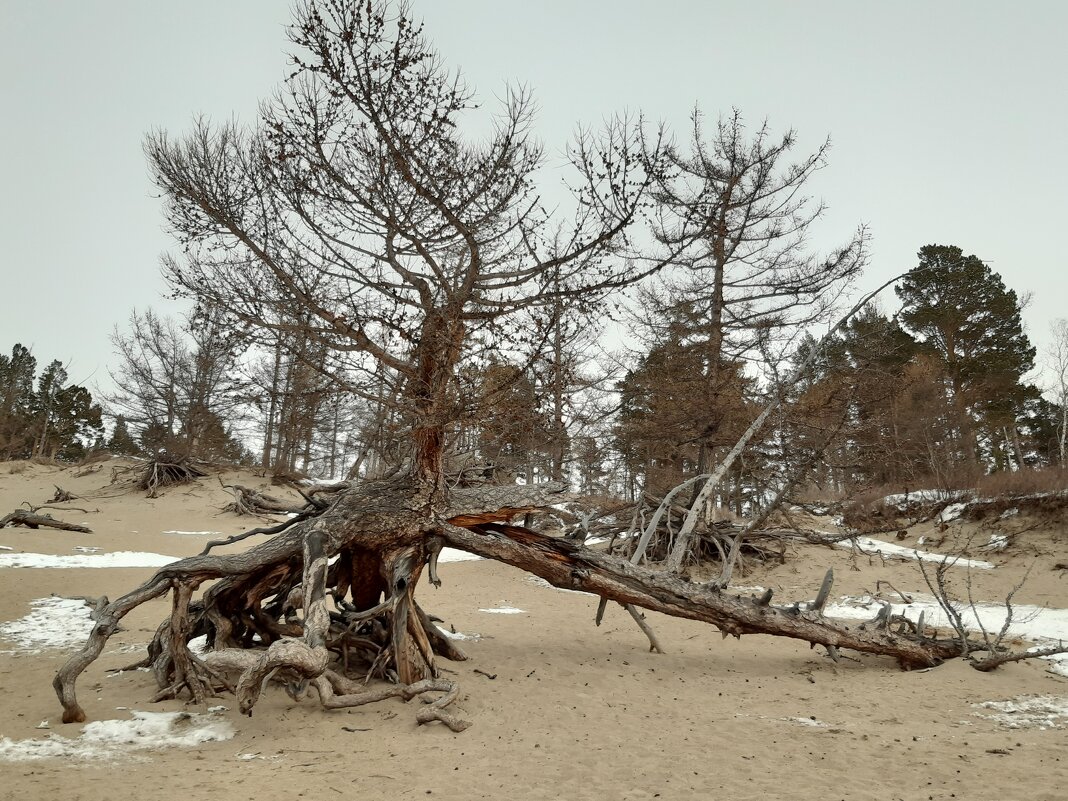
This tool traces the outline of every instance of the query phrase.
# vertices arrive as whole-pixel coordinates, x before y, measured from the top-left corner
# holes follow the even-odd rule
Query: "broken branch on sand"
[[[0,529],[9,526],[22,526],[34,529],[44,527],[86,533],[91,533],[91,529],[85,526],[57,520],[48,514],[42,515],[30,511],[18,509],[0,519]]]

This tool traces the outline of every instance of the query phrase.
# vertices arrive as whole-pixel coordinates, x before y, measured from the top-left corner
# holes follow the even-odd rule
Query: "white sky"
[[[873,233],[872,261],[862,289],[910,269],[923,244],[953,244],[990,262],[1013,290],[1035,295],[1025,315],[1030,336],[1042,350],[1052,318],[1068,316],[1068,262],[1059,244],[1066,217],[1068,90],[1067,3],[1059,2],[733,2],[606,0],[415,0],[413,7],[448,64],[459,67],[488,106],[510,80],[530,85],[540,106],[537,133],[555,157],[579,122],[595,124],[614,112],[640,110],[683,131],[695,102],[712,118],[736,105],[754,126],[766,117],[777,132],[793,126],[805,150],[832,136],[830,164],[812,186],[831,208],[814,245],[830,248],[864,221]],[[288,0],[0,0],[0,167],[1,351],[20,341],[32,347],[41,364],[55,358],[70,362],[73,381],[105,381],[112,350],[107,336],[135,307],[178,308],[163,302],[157,257],[170,247],[141,150],[143,134],[156,126],[181,133],[195,114],[253,120],[258,100],[268,94],[286,71]],[[884,308],[894,308],[893,293],[884,296]]]

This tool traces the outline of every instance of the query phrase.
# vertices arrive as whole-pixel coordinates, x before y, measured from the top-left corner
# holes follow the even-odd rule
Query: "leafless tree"
[[[231,455],[234,446],[227,429],[244,397],[244,388],[236,373],[236,362],[241,343],[221,313],[202,314],[181,325],[150,310],[141,313],[131,312],[127,332],[115,331],[111,339],[120,362],[111,375],[115,389],[104,398],[112,416],[121,416],[135,427],[145,446],[151,450],[168,452],[172,457],[216,458]]]
[[[125,613],[151,599],[173,592],[172,611],[151,644],[149,657],[164,698],[186,693],[198,703],[226,685],[235,688],[241,711],[250,712],[273,675],[297,695],[312,687],[326,708],[353,706],[396,695],[445,692],[416,716],[420,723],[438,719],[456,730],[465,724],[443,708],[457,696],[453,683],[437,678],[436,657],[465,658],[414,599],[424,568],[435,583],[437,552],[446,544],[531,571],[557,586],[583,590],[624,603],[709,622],[729,634],[772,633],[895,656],[906,666],[932,664],[959,651],[959,643],[861,631],[806,613],[715,592],[510,522],[514,516],[553,504],[563,495],[560,484],[469,486],[448,483],[442,468],[445,438],[456,415],[456,369],[473,344],[490,342],[523,312],[551,308],[558,298],[583,297],[587,303],[660,267],[661,260],[625,259],[628,227],[638,219],[646,191],[659,172],[658,148],[624,120],[612,120],[601,135],[581,134],[571,149],[577,213],[562,240],[538,202],[534,184],[541,153],[530,138],[531,100],[523,91],[508,94],[490,138],[473,144],[464,138],[463,123],[473,101],[460,79],[445,70],[406,11],[384,3],[333,0],[301,3],[290,35],[301,51],[287,89],[263,109],[263,125],[251,131],[199,122],[187,138],[153,134],[145,147],[184,255],[166,264],[172,282],[207,305],[224,308],[250,330],[286,330],[293,309],[307,316],[301,332],[334,354],[352,354],[364,377],[391,378],[399,421],[411,446],[409,470],[322,496],[310,494],[307,510],[270,531],[274,538],[241,554],[202,554],[167,565],[139,587],[101,608],[86,646],[62,667],[53,682],[68,722],[86,719],[75,693],[76,677],[98,657]],[[367,676],[390,677],[403,687],[368,691],[343,674],[364,662]],[[205,633],[214,651],[202,660],[189,652],[188,641]],[[351,392],[374,398],[371,383],[353,379]],[[195,602],[194,591],[212,581]]]
[[[1060,318],[1051,324],[1052,341],[1047,352],[1047,361],[1054,378],[1054,396],[1059,409],[1058,434],[1058,452],[1060,464],[1064,466],[1068,465],[1068,319]]]
[[[766,122],[750,134],[738,110],[720,119],[709,133],[701,112],[695,109],[688,143],[668,147],[668,169],[658,172],[654,190],[657,239],[672,252],[672,269],[664,273],[664,290],[647,293],[641,324],[659,339],[682,308],[688,316],[687,339],[703,351],[703,380],[707,387],[708,419],[699,436],[698,472],[708,471],[712,456],[707,445],[717,426],[716,404],[729,367],[745,357],[760,359],[759,347],[775,350],[772,343],[825,319],[866,262],[867,234],[862,227],[842,246],[825,256],[813,252],[809,240],[814,225],[824,216],[825,206],[807,196],[809,180],[825,165],[829,141],[793,163],[788,162],[797,143],[792,130],[776,138]]]

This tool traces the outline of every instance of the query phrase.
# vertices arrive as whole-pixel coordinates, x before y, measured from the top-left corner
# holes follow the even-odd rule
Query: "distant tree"
[[[49,439],[51,443],[49,455],[53,458],[71,460],[83,457],[89,448],[95,447],[100,441],[104,433],[101,407],[93,401],[92,395],[85,387],[74,385],[62,388],[57,394],[53,410],[53,429]]]
[[[1035,350],[1023,330],[1020,300],[982,260],[973,255],[965,256],[959,247],[928,245],[919,250],[919,265],[910,272],[895,290],[904,305],[899,317],[904,327],[918,336],[937,355],[944,367],[949,394],[957,414],[953,422],[960,445],[960,458],[971,463],[988,459],[993,466],[1005,466],[1004,447],[1012,444],[1018,461],[1022,460],[1014,433],[1018,414],[1031,391],[1021,380],[1034,364]],[[984,433],[984,451],[980,449],[979,430]]]
[[[912,429],[904,409],[910,404],[911,368],[920,346],[894,319],[887,319],[875,306],[868,306],[851,320],[827,350],[827,370],[842,387],[849,391],[841,394],[842,402],[847,403],[846,424],[841,435],[842,446],[836,456],[851,484],[894,484],[907,481],[926,472],[925,452],[907,433]],[[914,418],[920,411],[912,407],[911,414]]]
[[[1056,422],[1057,434],[1057,451],[1059,463],[1063,466],[1068,465],[1068,319],[1060,318],[1051,324],[1052,340],[1047,353],[1047,362],[1054,379],[1053,395],[1057,414]]]
[[[647,294],[643,328],[655,331],[660,342],[673,322],[666,317],[669,309],[683,307],[690,312],[685,329],[673,329],[687,347],[701,354],[691,378],[701,376],[707,385],[702,401],[708,416],[705,437],[697,433],[699,472],[706,472],[712,460],[710,437],[714,439],[722,366],[735,364],[739,358],[759,356],[758,350],[825,318],[849,283],[860,273],[866,260],[867,233],[861,227],[845,244],[825,257],[814,253],[807,242],[813,227],[823,216],[826,208],[805,195],[809,179],[825,165],[829,142],[790,163],[797,138],[792,130],[777,138],[766,123],[750,134],[737,110],[720,120],[709,133],[700,110],[693,111],[690,137],[685,147],[671,146],[667,152],[669,167],[658,173],[653,193],[656,238],[674,254],[669,261],[675,268],[664,273],[665,292]],[[721,384],[726,388],[734,380],[729,370]]]
[[[142,452],[140,447],[130,431],[124,416],[119,414],[115,419],[114,427],[111,435],[106,444],[107,449],[115,455],[138,455]]]
[[[25,346],[17,344],[13,347],[11,356],[0,355],[0,458],[7,459],[28,457],[31,453],[33,440],[32,411],[34,400],[34,381],[36,373],[36,360]]]
[[[237,409],[244,399],[245,387],[238,374],[236,361],[241,345],[234,328],[228,325],[220,313],[208,314],[186,321],[184,327],[149,310],[142,314],[135,311],[131,313],[128,332],[115,331],[112,337],[119,363],[111,374],[116,389],[105,398],[111,413],[133,426],[143,449],[153,454],[166,453],[175,458],[192,456],[209,459],[224,458],[235,449],[230,428]]]
[[[548,477],[552,457],[551,446],[552,418],[542,406],[536,385],[529,371],[520,366],[495,362],[481,371],[479,411],[477,424],[479,449],[483,457],[507,474],[523,476],[528,484]]]
[[[23,345],[15,345],[11,357],[0,356],[0,453],[4,459],[28,457],[74,459],[83,455],[103,434],[101,410],[85,387],[69,384],[67,371],[59,360],[49,363],[39,376],[35,376],[36,360]]]
[[[750,420],[745,397],[752,379],[745,375],[743,363],[736,360],[709,367],[705,341],[688,337],[695,315],[692,306],[681,302],[675,309],[665,313],[662,340],[652,344],[649,350],[619,383],[620,409],[615,434],[616,447],[623,453],[632,476],[641,476],[645,487],[654,494],[661,493],[688,477],[707,471],[707,454],[714,449],[733,445]]]
[[[37,457],[43,457],[56,417],[59,394],[65,385],[68,378],[67,372],[60,361],[54,360],[45,367],[38,379],[38,386],[34,401],[34,417],[35,439],[33,454]]]

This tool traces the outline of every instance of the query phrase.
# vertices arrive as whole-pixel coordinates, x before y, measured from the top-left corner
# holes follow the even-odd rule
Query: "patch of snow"
[[[990,701],[974,704],[973,707],[982,710],[990,710],[990,712],[979,711],[974,714],[994,721],[1009,729],[1036,728],[1042,730],[1068,727],[1068,698],[1049,696],[1021,696],[1007,701]]]
[[[1005,534],[994,533],[991,536],[988,544],[984,546],[987,550],[999,551],[1003,550],[1009,545],[1009,537]]]
[[[44,738],[15,741],[5,737],[0,738],[0,760],[13,761],[27,761],[41,759],[115,760],[129,755],[132,751],[195,746],[203,743],[229,740],[236,734],[232,724],[213,715],[195,714],[184,712],[143,712],[134,710],[130,720],[108,720],[94,721],[86,725],[79,737],[72,739],[53,734]]]
[[[77,647],[84,643],[94,625],[91,615],[92,610],[81,600],[53,597],[30,600],[30,613],[20,619],[0,624],[0,635],[16,644],[22,653],[37,653],[44,649],[68,649]]]
[[[957,520],[970,504],[958,502],[949,505],[940,512],[938,516],[938,520],[943,523],[947,523]]]
[[[188,536],[205,537],[222,536],[223,532],[215,531],[193,531],[171,530],[160,532],[164,535]]]
[[[852,540],[845,540],[835,543],[837,547],[850,548],[855,540],[856,545],[862,552],[882,554],[883,556],[942,563],[946,559],[954,566],[981,569],[993,569],[994,565],[986,561],[961,558],[923,551],[908,547],[890,543],[861,535]]]
[[[1031,605],[1013,604],[1013,620],[1006,634],[1039,643],[1038,647],[1054,645],[1060,642],[1068,642],[1068,609],[1040,607]],[[1005,620],[1006,610],[1002,603],[977,603],[972,607],[966,604],[957,604],[961,620],[969,631],[979,631],[981,627],[993,636],[999,632]],[[932,596],[908,593],[913,600],[912,604],[892,603],[892,614],[901,615],[915,622],[923,612],[926,626],[947,628],[950,624],[944,610]],[[872,619],[885,603],[877,601],[869,596],[857,597],[846,596],[827,607],[825,614],[830,617],[853,619]],[[1068,654],[1058,654],[1042,658],[1050,663],[1050,671],[1068,677]]]
[[[1018,507],[1012,507],[1002,512],[999,516],[999,520],[1004,520],[1018,515],[1020,511]]]
[[[882,499],[882,503],[888,506],[892,506],[902,511],[907,508],[910,503],[935,502],[945,500],[954,500],[968,497],[971,493],[965,490],[948,491],[935,489],[927,489],[889,495]]]
[[[8,546],[0,545],[0,550],[5,551],[13,551],[14,549],[10,546]]]
[[[503,607],[489,608],[480,608],[478,611],[485,613],[500,614],[524,614],[526,611],[515,607],[501,606]]]
[[[97,553],[101,552],[102,548],[95,546],[74,546],[72,549],[74,552],[88,554]]]
[[[0,568],[52,568],[59,569],[82,568],[137,568],[160,567],[177,561],[177,557],[155,553],[120,551],[100,554],[58,555],[34,553],[0,554]]]
[[[482,639],[482,635],[477,633],[469,633],[471,634],[440,629],[442,633],[448,638],[453,640],[468,641],[478,641]]]
[[[824,728],[828,726],[828,724],[813,717],[789,717],[781,719],[785,721],[799,724],[805,726],[816,728]]]

